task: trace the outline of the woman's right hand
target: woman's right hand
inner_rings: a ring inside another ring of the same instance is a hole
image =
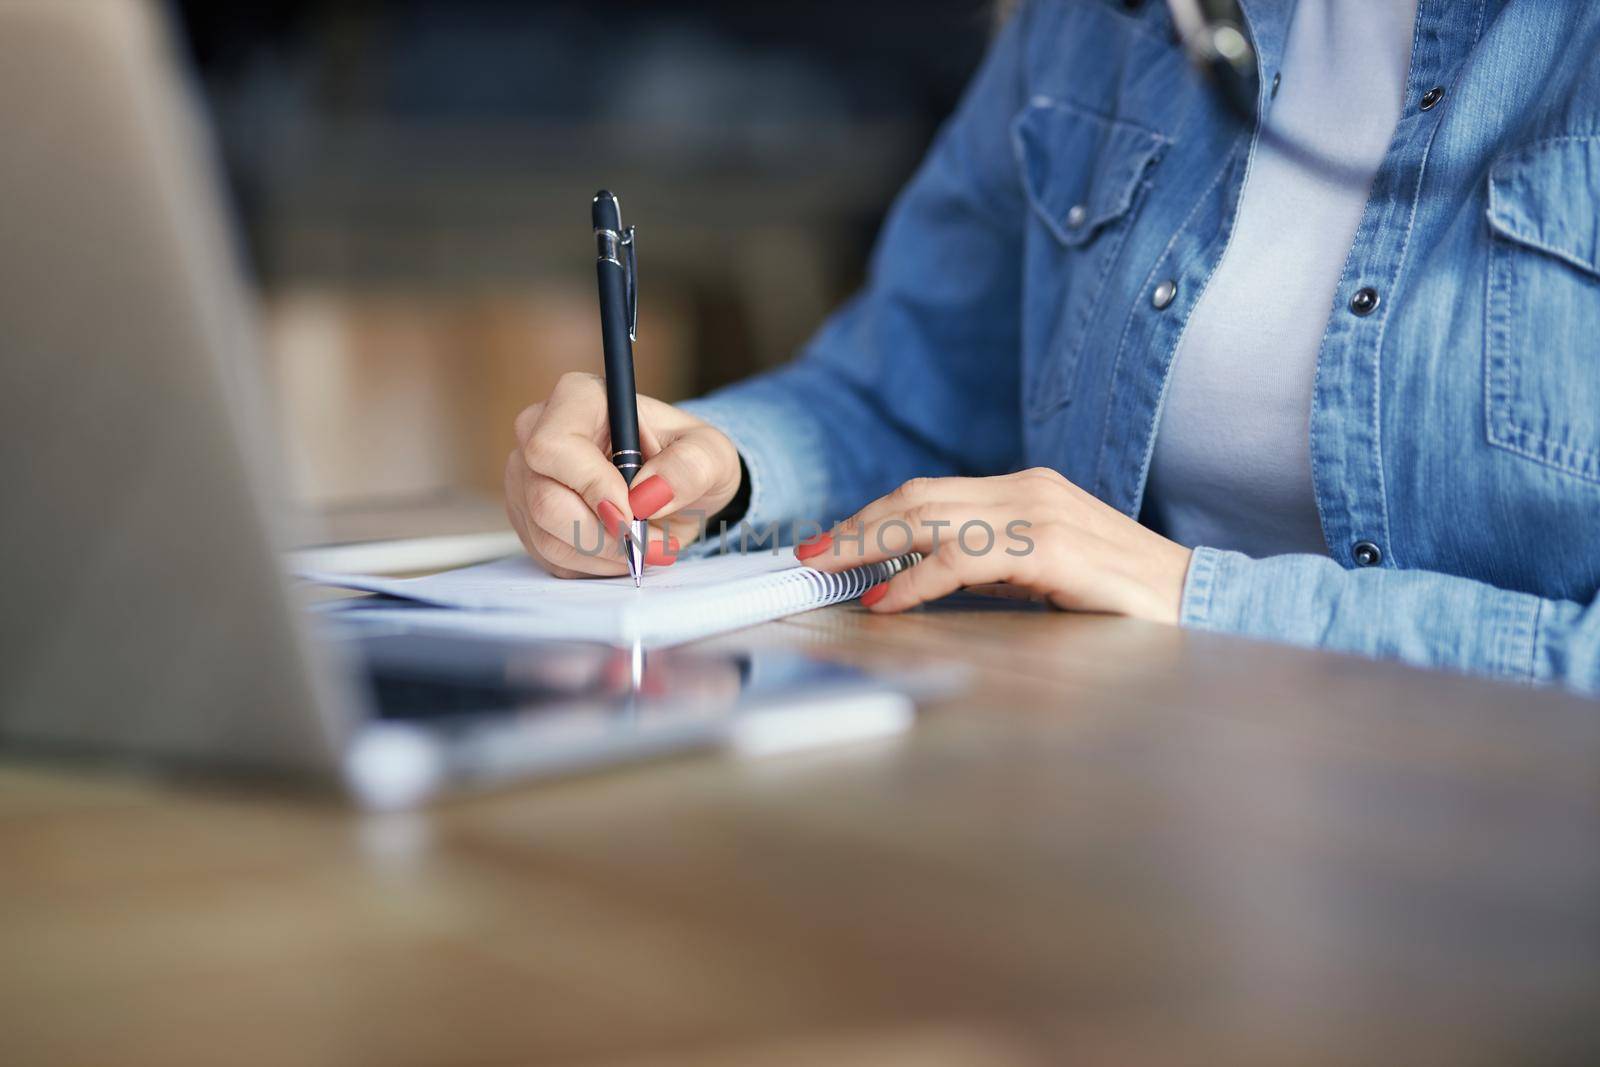
[[[509,455],[505,475],[507,513],[531,558],[557,577],[614,576],[628,573],[618,532],[629,517],[652,521],[645,559],[650,566],[671,565],[681,547],[702,533],[703,524],[725,508],[739,489],[741,467],[735,446],[721,431],[681,410],[643,395],[638,398],[641,447],[647,459],[630,489],[611,461],[605,391],[600,377],[571,372],[562,377],[548,400],[524,410],[514,423],[519,447]]]

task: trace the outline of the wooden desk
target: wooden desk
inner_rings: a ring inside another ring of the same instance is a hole
[[[759,628],[744,636],[867,661],[921,654],[972,665],[971,688],[931,709],[903,742],[757,763],[705,756],[537,786],[408,817],[363,817],[314,800],[10,765],[0,778],[0,1063],[65,1065],[446,1064],[722,1065],[1549,1064],[1600,1063],[1600,703],[1129,623],[1020,610],[949,607],[892,620],[836,608]]]

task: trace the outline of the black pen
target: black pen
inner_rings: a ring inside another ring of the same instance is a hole
[[[637,327],[637,261],[633,227],[622,229],[619,200],[610,192],[603,189],[593,198],[592,217],[598,252],[597,272],[611,455],[612,461],[630,487],[644,461],[639,440],[636,390],[632,347]],[[641,584],[645,523],[633,519],[623,535],[625,556],[636,587]]]

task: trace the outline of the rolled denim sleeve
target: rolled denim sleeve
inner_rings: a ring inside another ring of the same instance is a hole
[[[1029,9],[1024,7],[1000,33],[960,104],[886,218],[864,288],[827,322],[796,361],[682,407],[727,432],[745,460],[752,486],[748,525],[796,530],[831,523],[914,476],[999,474],[1021,465],[1020,383],[1022,242],[1025,201],[1010,141],[1010,123],[1025,101],[1024,47]]]
[[[750,489],[749,505],[740,522],[725,533],[713,529],[697,551],[709,551],[726,543],[765,543],[773,531],[781,544],[808,536],[808,531],[793,528],[821,512],[827,492],[826,470],[812,460],[823,450],[820,424],[794,405],[786,391],[769,381],[757,381],[748,386],[680,404],[681,409],[719,428],[731,440],[744,462]]]
[[[1203,547],[1194,551],[1184,591],[1180,622],[1185,626],[1404,661],[1421,666],[1459,670],[1515,681],[1553,683],[1588,691],[1600,691],[1600,605],[1551,599],[1500,589],[1479,581],[1427,571],[1369,569],[1347,570],[1326,558],[1299,554],[1255,560],[1238,553]]]

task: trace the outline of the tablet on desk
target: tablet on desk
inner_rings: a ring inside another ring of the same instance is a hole
[[[762,756],[896,735],[912,724],[913,704],[903,687],[850,666],[781,650],[733,651],[620,649],[598,644],[550,642],[536,643],[410,633],[390,627],[343,624],[337,630],[351,658],[360,664],[375,720],[345,755],[345,777],[362,802],[380,808],[409,806],[445,790],[466,786],[483,787],[540,774],[568,773],[697,747],[724,746],[741,755]]]

